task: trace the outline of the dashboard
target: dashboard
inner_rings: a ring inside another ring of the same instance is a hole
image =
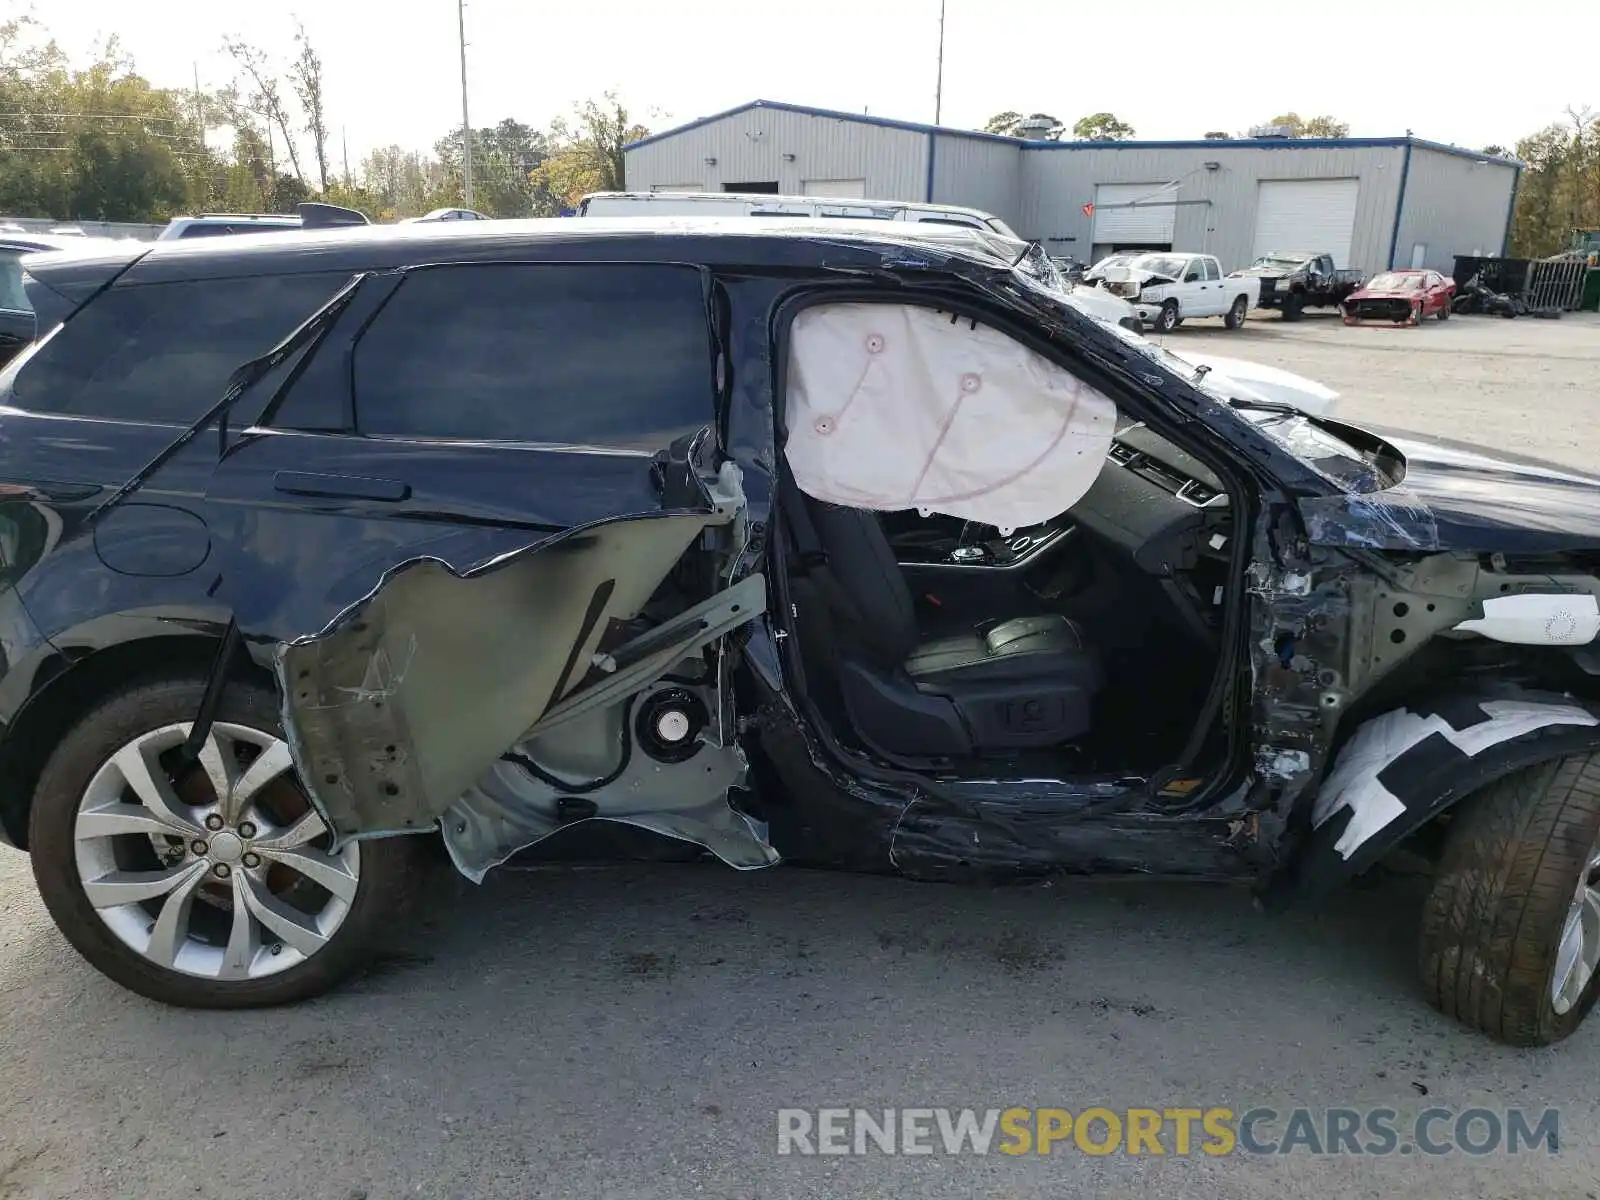
[[[1113,439],[1107,463],[1089,490],[1070,511],[1044,524],[1014,531],[1004,538],[996,528],[944,517],[921,518],[914,512],[885,514],[886,533],[901,564],[939,571],[1021,570],[1079,536],[1088,535],[1150,575],[1167,579],[1208,559],[1226,561],[1232,520],[1222,482],[1201,462],[1138,422],[1120,428]]]

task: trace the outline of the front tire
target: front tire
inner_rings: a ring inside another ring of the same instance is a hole
[[[183,1007],[240,1008],[292,1002],[325,992],[363,963],[383,925],[395,917],[411,868],[410,847],[397,839],[353,843],[333,853],[329,833],[295,780],[272,691],[256,686],[231,686],[224,694],[212,733],[194,769],[174,779],[174,760],[200,704],[205,685],[196,679],[171,679],[126,688],[93,709],[60,741],[41,776],[31,812],[30,841],[35,878],[46,906],[67,940],[99,971],[142,996]]]
[[[1304,296],[1298,293],[1292,293],[1284,299],[1282,315],[1282,320],[1291,322],[1300,320],[1303,315],[1304,303]]]
[[[1439,309],[1436,315],[1439,322],[1447,321],[1451,314],[1451,309],[1448,303]]]
[[[1154,327],[1157,332],[1165,334],[1173,331],[1179,323],[1180,319],[1178,303],[1174,300],[1168,300],[1163,303],[1154,323]]]
[[[1578,1027],[1600,993],[1600,754],[1579,754],[1519,771],[1487,787],[1454,810],[1437,876],[1424,910],[1419,965],[1430,1002],[1445,1013],[1499,1041],[1518,1046],[1546,1045],[1563,1039]]]
[[[1237,330],[1243,325],[1247,317],[1248,301],[1246,295],[1237,297],[1224,317],[1225,328],[1232,330]]]

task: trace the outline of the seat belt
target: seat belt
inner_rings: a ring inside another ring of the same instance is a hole
[[[831,570],[827,554],[810,518],[805,495],[799,489],[785,461],[779,471],[780,505],[790,536],[794,553],[789,573],[792,578],[805,578],[814,585],[824,601],[838,616],[860,628],[862,624],[861,614]]]

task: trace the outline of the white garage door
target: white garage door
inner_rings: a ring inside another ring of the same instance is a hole
[[[866,194],[866,184],[864,179],[824,179],[820,180],[806,180],[802,182],[803,194],[811,196],[850,198],[864,198]]]
[[[1259,183],[1254,246],[1254,257],[1280,251],[1328,252],[1334,256],[1336,267],[1348,267],[1360,181],[1354,178],[1320,180],[1264,181]]]
[[[1141,184],[1100,184],[1096,189],[1092,241],[1096,244],[1141,244],[1170,246],[1174,236],[1176,213],[1176,187],[1159,183]]]

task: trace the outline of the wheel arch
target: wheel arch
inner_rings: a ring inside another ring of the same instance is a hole
[[[56,650],[36,670],[34,690],[5,729],[0,754],[0,831],[16,847],[27,850],[29,814],[41,771],[61,739],[86,711],[119,689],[157,678],[204,676],[210,668],[221,634],[221,627],[183,627],[167,622],[162,631],[73,654]],[[275,687],[269,671],[241,657],[233,669],[236,676]]]
[[[1304,815],[1308,828],[1272,886],[1281,899],[1319,896],[1361,874],[1419,830],[1438,819],[1460,801],[1512,773],[1568,756],[1600,750],[1600,702],[1516,686],[1416,698],[1366,718],[1344,741]]]

